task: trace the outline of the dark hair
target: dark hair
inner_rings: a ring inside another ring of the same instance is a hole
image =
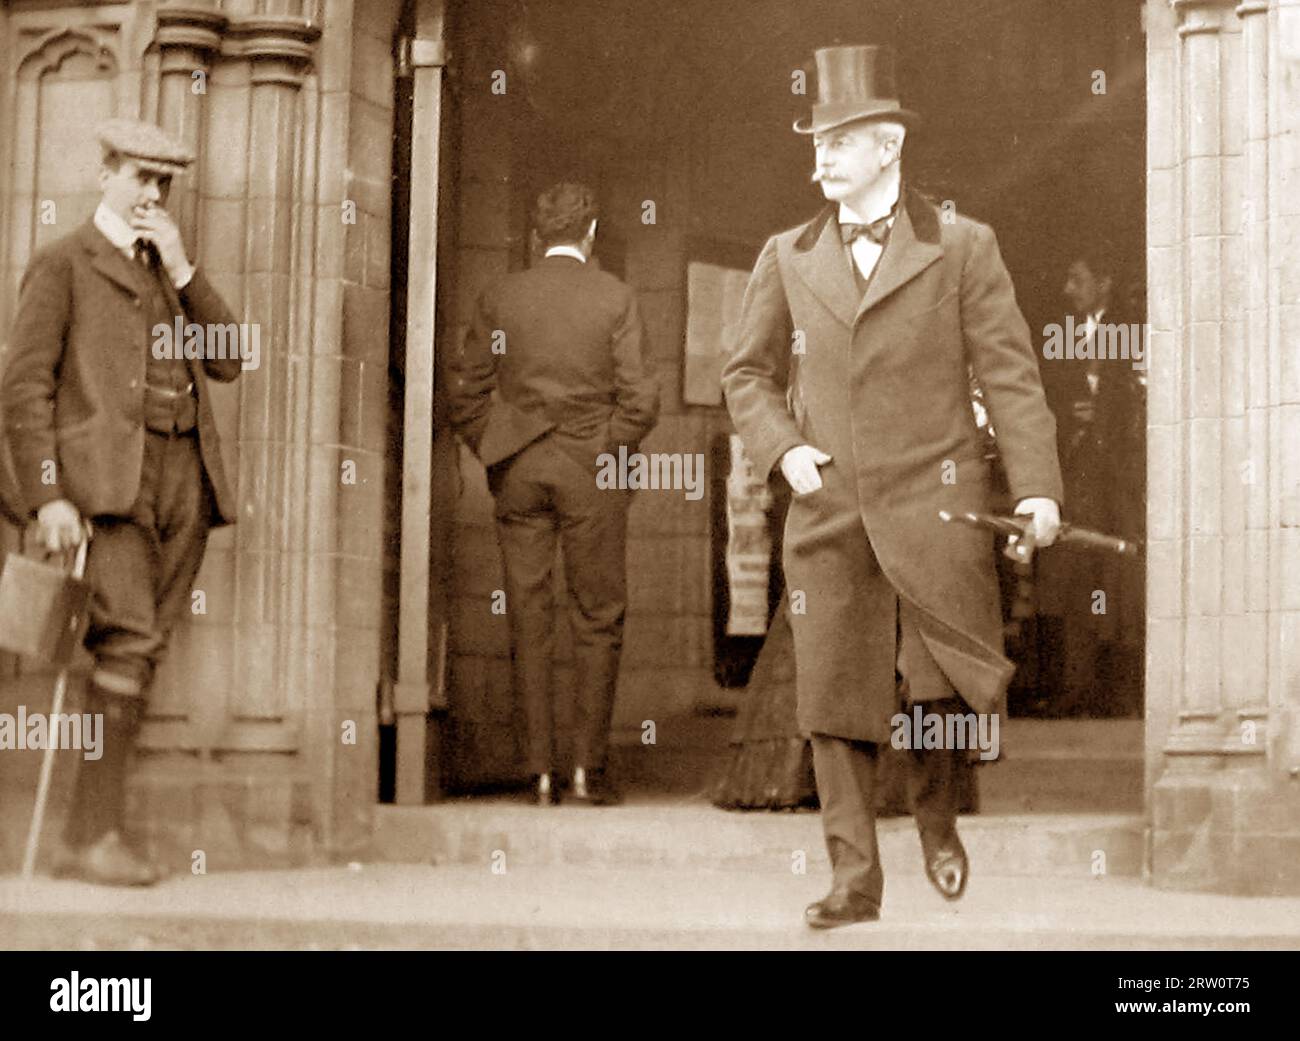
[[[534,218],[534,225],[543,248],[547,248],[558,243],[580,242],[585,236],[592,220],[597,218],[598,212],[595,194],[592,190],[581,184],[564,182],[551,186],[541,193],[537,200]]]
[[[1111,249],[1104,245],[1086,245],[1073,249],[1071,263],[1080,262],[1084,263],[1092,275],[1099,280],[1110,278],[1112,289],[1117,289],[1121,280],[1119,266],[1114,259],[1114,255]]]
[[[102,165],[111,171],[116,172],[120,167],[123,159],[123,155],[115,149],[109,148],[104,148],[102,160]]]

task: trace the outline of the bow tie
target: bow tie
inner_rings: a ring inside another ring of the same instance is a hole
[[[870,223],[859,223],[843,222],[839,224],[841,238],[844,245],[849,245],[860,236],[865,236],[877,245],[883,245],[888,234],[894,214],[892,212],[884,217]]]

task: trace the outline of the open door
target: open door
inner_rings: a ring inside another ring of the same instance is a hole
[[[454,454],[448,459],[449,434],[437,400],[439,358],[437,331],[442,113],[445,7],[443,0],[408,0],[399,27],[395,114],[390,363],[392,386],[390,435],[394,448],[387,460],[393,487],[401,490],[389,516],[401,517],[395,536],[397,569],[385,576],[397,608],[386,624],[392,655],[382,714],[380,800],[416,805],[435,799],[442,785],[438,774],[439,714],[445,703],[447,537],[439,530],[448,523],[448,504],[455,501]]]

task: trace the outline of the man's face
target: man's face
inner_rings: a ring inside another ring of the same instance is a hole
[[[852,198],[870,187],[881,177],[891,158],[893,145],[882,144],[877,135],[877,127],[869,123],[856,123],[830,129],[814,135],[813,140],[816,153],[816,168],[820,177],[819,182],[826,199],[837,202]]]
[[[155,206],[165,207],[171,187],[171,176],[151,170],[142,169],[132,160],[122,159],[115,171],[107,166],[101,168],[99,179],[103,202],[115,213],[129,223],[132,218]]]
[[[1076,260],[1068,269],[1067,280],[1064,287],[1064,294],[1076,314],[1092,314],[1107,305],[1111,282],[1109,277],[1097,278],[1084,260]]]

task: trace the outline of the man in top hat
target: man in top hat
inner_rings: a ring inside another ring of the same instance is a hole
[[[659,405],[658,385],[643,360],[643,330],[634,290],[597,266],[592,256],[599,216],[594,192],[582,185],[562,182],[543,191],[535,204],[533,245],[540,257],[531,268],[510,274],[482,292],[455,371],[451,393],[452,425],[485,466],[495,505],[496,527],[503,560],[516,694],[522,700],[527,729],[527,760],[538,804],[549,807],[559,801],[558,746],[554,722],[552,660],[555,623],[552,575],[558,544],[575,610],[571,616],[576,670],[574,760],[570,798],[591,805],[613,805],[622,799],[606,766],[626,610],[626,527],[630,493],[624,488],[599,487],[596,476],[604,453],[617,458],[622,445],[630,456],[657,421]]]
[[[111,119],[96,128],[103,155],[99,176],[102,198],[91,220],[35,254],[22,280],[16,319],[0,386],[7,440],[26,510],[34,517],[39,539],[49,551],[69,550],[90,534],[85,574],[93,595],[85,646],[95,660],[83,710],[104,715],[103,756],[80,765],[65,835],[67,850],[58,872],[105,884],[144,885],[157,881],[158,871],[125,842],[125,773],[150,685],[171,628],[188,603],[210,526],[233,522],[236,511],[223,469],[206,380],[232,381],[240,372],[241,358],[207,352],[157,350],[159,329],[187,325],[233,327],[234,317],[202,272],[191,263],[175,222],[165,208],[173,178],[194,159],[183,145],[157,126],[131,119]]]
[[[1053,417],[1046,404],[1028,331],[991,229],[968,217],[945,213],[904,184],[900,149],[917,116],[900,106],[893,82],[893,53],[885,47],[857,46],[817,50],[819,96],[810,120],[799,120],[794,130],[813,137],[818,181],[828,204],[812,221],[770,238],[755,263],[723,382],[728,408],[754,462],[765,474],[779,468],[793,490],[782,550],[795,642],[798,721],[810,738],[833,880],[830,895],[806,909],[807,924],[822,928],[878,918],[883,890],[873,808],[878,747],[895,736],[894,714],[917,706],[939,718],[997,711],[1014,668],[1004,656],[994,548],[987,533],[941,523],[939,511],[986,510],[991,476],[971,403],[970,368],[982,389],[1018,513],[1029,514],[1038,545],[1051,544],[1058,530],[1061,487]],[[909,788],[928,878],[948,900],[961,897],[970,867],[955,827],[953,772],[960,748],[919,749],[919,733],[911,743]]]

